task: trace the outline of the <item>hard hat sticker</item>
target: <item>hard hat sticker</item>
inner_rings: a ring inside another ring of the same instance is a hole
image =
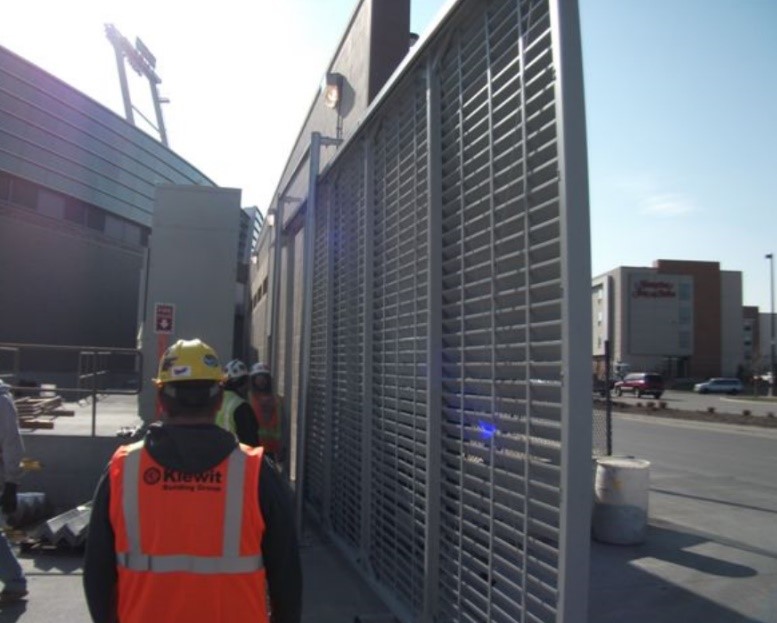
[[[173,366],[171,370],[171,375],[176,378],[187,377],[191,377],[192,373],[191,366]]]
[[[220,367],[218,359],[214,356],[210,354],[206,354],[203,358],[204,364],[209,367]]]

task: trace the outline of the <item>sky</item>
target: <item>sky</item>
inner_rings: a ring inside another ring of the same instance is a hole
[[[585,85],[593,276],[620,266],[651,266],[656,259],[718,261],[722,269],[743,272],[743,303],[770,311],[770,263],[764,255],[777,252],[777,0],[579,0]],[[122,116],[123,109],[114,53],[104,33],[104,24],[111,23],[132,42],[138,35],[157,58],[161,95],[171,100],[163,109],[170,147],[221,186],[242,188],[242,204],[266,209],[299,130],[357,0],[221,0],[217,3],[146,0],[32,0],[5,7],[0,22],[0,44],[43,68]],[[411,30],[423,34],[449,0],[411,0]],[[147,118],[154,118],[147,82],[129,70],[133,102]]]

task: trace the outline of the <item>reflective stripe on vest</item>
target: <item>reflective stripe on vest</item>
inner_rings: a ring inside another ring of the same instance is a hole
[[[222,405],[216,416],[216,424],[222,428],[233,433],[237,432],[234,417],[235,412],[240,405],[246,402],[239,394],[230,390],[225,390]]]
[[[125,553],[117,552],[117,564],[133,571],[172,572],[183,571],[198,574],[248,573],[258,571],[263,568],[263,556],[240,556],[240,547],[246,455],[238,447],[229,455],[228,464],[222,553],[220,557],[210,557],[183,555],[150,556],[143,553],[141,547],[141,531],[139,509],[139,493],[140,465],[143,441],[129,447],[124,463],[123,478],[123,508],[129,551]]]

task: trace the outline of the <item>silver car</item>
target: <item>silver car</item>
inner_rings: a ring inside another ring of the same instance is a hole
[[[740,393],[743,389],[741,381],[735,378],[712,378],[704,382],[700,383],[694,385],[694,391],[700,394],[715,393],[721,393],[735,395]]]

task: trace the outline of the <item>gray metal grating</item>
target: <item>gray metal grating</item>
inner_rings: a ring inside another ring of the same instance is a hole
[[[363,358],[364,284],[364,187],[363,150],[355,149],[344,162],[333,183],[332,222],[330,231],[333,267],[332,280],[332,366],[333,418],[330,450],[332,454],[332,497],[329,513],[334,532],[352,546],[360,546],[362,508],[361,489],[362,459],[361,454],[363,381],[362,374]]]
[[[494,2],[479,20],[470,21],[441,63],[443,218],[443,496],[439,607],[443,620],[512,621],[527,618],[555,622],[559,528],[561,329],[560,248],[556,148],[544,108],[553,79],[550,50],[549,20],[543,3]]]
[[[557,107],[556,43],[550,0],[462,0],[444,24],[318,181],[304,499],[322,515],[327,528],[389,600],[402,620],[490,622],[557,622],[576,600],[562,600],[569,529],[561,483],[569,481],[569,371],[565,337],[569,324],[569,275],[564,275],[565,224],[562,206],[562,132]]]
[[[323,517],[326,504],[327,488],[327,466],[331,451],[328,424],[330,411],[329,404],[331,389],[328,373],[330,367],[328,339],[330,335],[331,274],[330,261],[331,247],[328,243],[330,222],[332,188],[328,185],[321,185],[318,191],[313,289],[310,374],[309,395],[309,414],[307,425],[305,468],[306,485],[305,490],[306,501]]]
[[[373,335],[372,488],[370,562],[376,577],[393,589],[404,603],[418,611],[423,599],[426,466],[426,362],[427,306],[426,179],[426,82],[423,72],[417,72],[409,85],[386,115],[374,140],[374,232]]]

